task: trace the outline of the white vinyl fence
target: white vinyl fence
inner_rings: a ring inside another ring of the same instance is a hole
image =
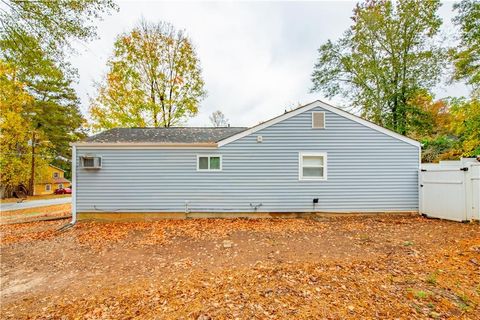
[[[463,221],[480,220],[480,162],[475,159],[468,158],[457,161],[442,161],[438,164],[422,164],[422,169],[420,175],[420,212],[426,216],[457,221]]]

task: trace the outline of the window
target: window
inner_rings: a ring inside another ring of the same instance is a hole
[[[51,184],[46,184],[45,187],[45,191],[47,192],[51,191]]]
[[[58,178],[59,177],[59,173],[58,172],[54,172],[53,174],[53,178]]]
[[[312,112],[312,128],[317,129],[324,129],[325,127],[325,112]]]
[[[299,153],[299,180],[327,180],[327,153]]]
[[[222,169],[222,157],[218,155],[198,155],[197,158],[197,171],[221,171]]]
[[[85,168],[86,169],[98,169],[102,167],[102,158],[98,156],[82,156],[81,159],[81,167]]]
[[[63,189],[63,184],[58,184],[58,189]]]

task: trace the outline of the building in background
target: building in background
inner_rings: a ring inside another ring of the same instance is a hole
[[[71,182],[67,179],[64,176],[65,171],[53,165],[49,165],[46,176],[45,176],[44,180],[40,182],[36,182],[34,188],[34,195],[44,195],[53,194],[56,189],[67,188],[71,187]]]

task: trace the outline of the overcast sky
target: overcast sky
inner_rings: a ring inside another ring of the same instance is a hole
[[[104,18],[98,25],[98,40],[78,46],[78,54],[71,57],[71,63],[79,70],[79,82],[74,86],[81,99],[83,113],[87,114],[90,97],[95,96],[94,82],[101,81],[107,70],[106,61],[111,55],[115,38],[119,33],[128,32],[142,17],[150,22],[167,21],[180,29],[185,29],[195,46],[201,63],[208,96],[201,104],[198,115],[188,121],[188,126],[202,126],[209,125],[208,117],[215,109],[224,112],[232,126],[250,126],[282,113],[286,108],[318,99],[327,100],[319,93],[308,93],[311,86],[310,76],[317,56],[317,48],[328,39],[338,39],[351,23],[350,19],[355,1],[287,2],[166,2],[144,1],[118,1],[120,11]],[[442,84],[435,91],[437,97],[468,95],[468,90],[462,85],[453,86]],[[452,2],[445,2],[439,12],[444,20],[444,30],[450,34],[455,32],[451,23],[452,13]],[[342,101],[334,98],[331,103],[341,105]]]

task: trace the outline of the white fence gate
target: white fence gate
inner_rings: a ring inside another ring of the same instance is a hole
[[[426,216],[457,221],[480,220],[480,163],[474,159],[463,159],[459,161],[442,161],[438,164],[422,164],[422,170],[420,176],[420,212]]]

